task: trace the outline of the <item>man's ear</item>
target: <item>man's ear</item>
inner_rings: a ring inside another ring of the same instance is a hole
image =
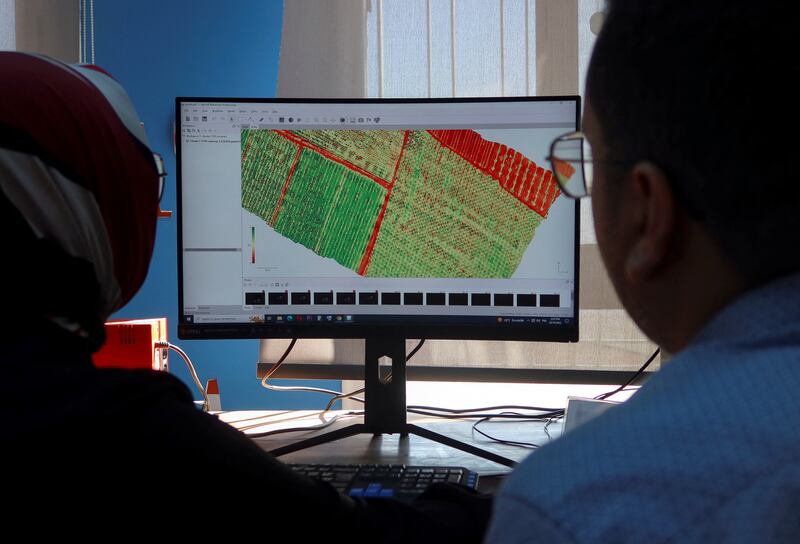
[[[632,243],[624,262],[625,274],[630,281],[635,282],[650,278],[669,263],[678,235],[678,214],[677,203],[667,176],[661,168],[650,162],[639,162],[631,170],[631,185],[630,198],[626,200],[626,205],[632,207],[627,211],[634,222],[632,226],[634,230]]]

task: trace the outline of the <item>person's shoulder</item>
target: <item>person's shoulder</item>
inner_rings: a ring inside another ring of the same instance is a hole
[[[680,458],[668,460],[674,451],[674,444],[665,445],[658,430],[660,424],[648,429],[648,417],[623,405],[609,411],[598,419],[584,425],[533,453],[513,471],[497,496],[492,525],[492,534],[509,536],[496,538],[501,542],[524,542],[544,531],[556,542],[575,542],[606,541],[635,542],[652,540],[655,535],[674,533],[695,509],[704,509],[704,501],[683,501],[685,479],[696,469]],[[632,511],[639,522],[629,524]]]
[[[702,527],[708,531],[721,531],[738,505],[751,504],[746,490],[757,484],[766,503],[780,505],[780,493],[796,493],[774,478],[764,479],[770,471],[787,470],[787,461],[799,464],[800,438],[793,431],[800,423],[800,413],[789,413],[782,399],[796,391],[795,381],[780,373],[763,371],[759,380],[743,370],[761,361],[760,354],[730,348],[722,354],[702,350],[665,368],[630,400],[530,455],[511,475],[498,495],[496,525],[516,527],[522,532],[531,531],[530,521],[558,526],[578,541],[618,537],[625,541],[646,540],[658,535],[685,534],[686,527]],[[528,517],[519,514],[508,517],[505,512],[526,510],[531,513]],[[711,375],[701,365],[718,366],[718,374]],[[719,510],[720,520],[716,527],[710,517]],[[628,523],[630,512],[636,512],[637,524]],[[771,425],[753,405],[767,411]],[[721,511],[721,504],[730,504],[732,509]]]

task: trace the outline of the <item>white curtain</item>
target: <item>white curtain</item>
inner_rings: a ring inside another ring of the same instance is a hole
[[[277,94],[281,97],[343,98],[352,97],[363,97],[365,93],[365,72],[366,34],[364,22],[364,15],[368,6],[366,0],[285,0],[284,9]]]
[[[68,63],[78,62],[80,45],[79,30],[79,2],[60,0],[0,0],[0,49],[7,48],[3,43],[5,41],[10,44],[13,37],[13,44],[10,48],[20,51],[35,52],[50,56]],[[2,35],[10,29],[10,34]]]
[[[515,96],[532,94],[536,84],[535,57],[535,17],[532,0],[371,0],[367,14],[367,65],[368,97],[420,97]]]
[[[15,21],[15,4],[14,0],[0,0],[0,50],[16,50]]]

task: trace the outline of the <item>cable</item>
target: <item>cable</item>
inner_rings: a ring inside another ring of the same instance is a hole
[[[532,420],[537,419],[543,421],[561,414],[563,410],[538,414],[519,414],[501,413],[497,414],[487,413],[449,414],[448,415],[411,408],[406,411],[413,413],[446,419],[463,419],[486,418],[513,419],[525,419]]]
[[[628,387],[640,377],[660,353],[660,348],[657,348],[646,361],[624,384],[613,390],[594,397],[595,400],[604,400],[620,392],[626,391]],[[492,437],[478,429],[477,425],[483,422],[498,418],[504,418],[509,419],[513,417],[506,415],[499,414],[497,415],[489,415],[476,422],[473,426],[473,430],[496,442],[500,443],[530,447],[537,447],[539,446],[523,442],[516,444],[511,441],[506,441]],[[548,438],[548,440],[553,440],[548,429],[552,423],[561,419],[565,416],[565,410],[561,409],[552,412],[549,418],[546,418],[546,422],[543,430]],[[449,412],[460,413],[464,411],[458,411],[440,410]],[[520,407],[513,407],[519,410]],[[427,413],[429,416],[434,414]],[[417,411],[414,413],[423,413]]]
[[[269,390],[284,392],[306,392],[319,393],[337,396],[340,395],[340,392],[322,388],[298,386],[278,386],[265,383],[265,379],[262,379],[262,386]]]
[[[594,400],[604,400],[622,391],[639,378],[660,353],[660,346],[652,354],[639,370],[628,380],[623,385],[612,391],[596,396]]]
[[[552,437],[549,432],[549,427],[552,423],[561,419],[564,417],[564,414],[561,414],[548,419],[547,423],[544,426],[543,430],[548,439],[548,441],[552,441]]]
[[[488,418],[483,418],[473,423],[472,428],[472,432],[477,432],[487,438],[495,442],[509,445],[525,447],[532,449],[540,448],[540,445],[532,443],[517,441],[501,439],[491,436],[485,432],[478,429],[478,425],[491,419],[487,417]],[[537,418],[532,421],[539,421]]]
[[[414,406],[408,406],[409,409],[414,409],[441,412],[445,412],[453,414],[461,414],[491,410],[523,410],[547,412],[554,412],[564,410],[560,408],[552,408],[512,405],[506,405],[464,409],[453,409],[422,406],[412,405]]]
[[[202,385],[191,361],[186,353],[182,349],[175,345],[165,341],[159,341],[155,343],[155,348],[170,349],[178,353],[188,366],[191,376],[194,382],[204,399],[203,410],[207,412],[209,409],[209,401],[207,393],[205,389]]]
[[[324,412],[320,412],[319,416],[323,423],[314,426],[290,428],[286,429],[280,429],[258,433],[247,433],[240,429],[245,435],[252,438],[256,438],[286,433],[295,432],[319,430],[327,427],[339,420],[362,415],[362,412],[355,411],[342,414],[334,415],[330,420],[326,421],[324,419]]]
[[[282,411],[282,412],[263,414],[258,416],[232,420],[226,422],[240,430],[247,430],[275,423],[285,423],[290,421],[301,420],[314,416],[320,417],[320,411],[314,414],[302,413],[297,413],[293,411]]]
[[[340,392],[322,388],[295,386],[279,386],[268,384],[267,381],[281,366],[289,356],[297,342],[298,338],[293,338],[284,352],[277,362],[266,372],[261,381],[261,386],[269,390],[283,392],[309,392],[327,394],[336,396],[341,394]],[[327,407],[325,411],[329,411]]]
[[[273,365],[271,369],[266,372],[264,379],[262,383],[276,372],[290,354],[298,340],[297,338],[293,338],[285,351],[278,361]]]
[[[407,362],[422,348],[425,343],[426,339],[421,339],[415,348],[413,348],[411,352],[406,356],[406,362]]]
[[[362,388],[349,393],[340,393],[331,398],[325,408],[325,412],[331,410],[334,403],[339,400],[350,398],[361,403],[365,403],[365,399],[354,396],[362,393],[366,391],[366,388]]]

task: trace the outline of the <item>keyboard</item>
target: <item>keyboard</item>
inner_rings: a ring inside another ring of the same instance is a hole
[[[432,484],[443,482],[460,484],[472,489],[477,489],[478,474],[461,467],[418,466],[361,464],[343,465],[331,464],[288,464],[292,470],[318,480],[328,482],[340,492],[352,497],[375,498],[392,498],[408,503],[421,494]]]

